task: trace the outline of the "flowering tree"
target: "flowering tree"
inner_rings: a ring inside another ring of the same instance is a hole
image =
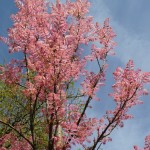
[[[128,110],[135,105],[143,103],[139,99],[140,96],[148,94],[143,85],[150,82],[150,72],[143,72],[139,69],[135,71],[132,59],[129,61],[124,69],[118,67],[113,74],[115,83],[112,87],[114,92],[109,95],[114,99],[116,105],[114,110],[108,110],[102,118],[89,118],[86,110],[91,109],[90,104],[92,100],[96,100],[96,92],[105,82],[105,75],[107,67],[106,61],[108,55],[114,55],[113,48],[116,45],[113,39],[115,35],[109,24],[109,18],[105,20],[103,25],[94,22],[92,17],[88,15],[88,10],[90,3],[86,0],[77,0],[73,2],[68,0],[64,5],[58,0],[55,4],[47,3],[43,0],[15,0],[17,6],[19,10],[17,14],[11,16],[14,23],[12,27],[8,31],[8,38],[1,37],[0,39],[8,45],[10,53],[22,52],[23,56],[20,60],[13,60],[9,63],[0,67],[0,107],[0,149],[23,150],[34,149],[62,150],[71,149],[72,144],[81,145],[86,150],[92,150],[99,149],[101,145],[111,141],[110,134],[117,127],[123,127],[123,121],[133,117],[128,114]],[[98,67],[98,71],[90,71],[86,69],[87,64],[92,61],[96,62]],[[149,135],[145,143],[145,150],[148,145]],[[86,52],[85,47],[91,50]],[[138,150],[137,145],[133,149]],[[77,90],[76,86],[80,87]]]

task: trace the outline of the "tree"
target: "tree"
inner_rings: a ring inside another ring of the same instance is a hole
[[[17,150],[26,150],[31,149],[35,150],[39,149],[60,150],[71,149],[72,144],[79,144],[86,150],[92,150],[99,149],[101,145],[111,141],[110,134],[117,127],[123,127],[123,121],[133,117],[127,113],[129,109],[134,106],[142,103],[139,99],[140,96],[149,94],[144,88],[145,84],[150,82],[150,72],[143,72],[139,69],[135,71],[132,59],[129,61],[124,69],[119,67],[115,70],[114,75],[115,84],[112,86],[114,91],[109,95],[113,98],[116,105],[114,110],[108,110],[104,116],[100,118],[89,118],[86,110],[91,109],[90,104],[92,100],[96,100],[96,92],[105,82],[105,75],[107,67],[107,57],[114,54],[113,47],[117,44],[112,40],[116,36],[109,24],[109,18],[105,20],[103,25],[94,22],[92,17],[88,15],[88,10],[90,3],[86,0],[76,0],[75,2],[67,1],[64,5],[58,0],[54,3],[47,3],[43,0],[15,0],[16,4],[19,10],[17,14],[11,16],[14,23],[12,27],[8,31],[8,38],[1,37],[1,41],[5,42],[8,45],[10,53],[22,52],[23,58],[19,60],[13,60],[9,63],[0,67],[1,94],[0,101],[1,108],[0,111],[0,145],[2,150],[6,149]],[[97,62],[98,71],[87,71],[86,66],[91,62]],[[136,145],[133,149],[139,149]],[[85,51],[85,47],[90,50]],[[148,145],[147,141],[144,145]],[[86,143],[91,142],[90,145]]]

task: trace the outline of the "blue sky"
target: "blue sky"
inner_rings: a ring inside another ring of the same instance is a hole
[[[144,71],[150,71],[150,18],[149,20],[150,14],[150,1],[146,0],[91,0],[92,6],[90,10],[90,14],[94,16],[95,21],[102,23],[105,18],[109,17],[112,26],[114,30],[117,35],[116,41],[118,44],[116,48],[115,47],[116,56],[109,59],[110,69],[109,67],[107,78],[107,86],[103,88],[98,94],[101,98],[101,102],[99,105],[97,102],[93,103],[94,107],[97,111],[90,112],[90,115],[94,115],[101,116],[109,106],[109,108],[113,108],[112,104],[111,99],[107,97],[107,93],[113,83],[113,80],[111,74],[117,66],[124,66],[129,59],[133,59],[137,68],[141,68]],[[146,96],[148,97],[143,97],[140,99],[144,100],[144,104],[136,107],[131,110],[135,117],[133,120],[129,120],[125,122],[125,128],[115,130],[112,135],[113,141],[109,143],[104,146],[104,150],[132,150],[134,145],[136,144],[142,147],[144,143],[144,137],[148,134],[150,134],[150,117],[149,113],[150,103],[150,96]],[[0,35],[5,36],[7,35],[7,28],[11,26],[12,22],[10,20],[10,14],[14,13],[17,11],[13,2],[13,0],[0,0]],[[7,48],[4,44],[0,43],[0,63],[2,63],[5,57],[6,62],[11,59],[8,56]],[[19,57],[19,54],[16,54],[15,57]],[[150,91],[150,86],[148,86],[148,87]],[[92,65],[88,68],[93,67]]]

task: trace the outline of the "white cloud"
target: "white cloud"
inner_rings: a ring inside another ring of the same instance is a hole
[[[149,39],[148,39],[143,38],[142,40],[143,35],[134,34],[130,33],[128,29],[124,28],[121,24],[120,25],[118,20],[117,22],[117,17],[114,18],[109,9],[102,0],[98,1],[93,1],[91,0],[92,7],[91,8],[91,14],[94,16],[95,20],[95,21],[99,21],[101,24],[105,18],[109,17],[110,19],[110,23],[112,26],[114,30],[117,35],[116,42],[117,40],[118,45],[116,48],[116,57],[122,61],[124,63],[125,63],[130,59],[132,58],[135,62],[136,66],[148,71],[150,68],[148,64],[150,64],[150,44]],[[129,15],[128,17],[130,17]]]

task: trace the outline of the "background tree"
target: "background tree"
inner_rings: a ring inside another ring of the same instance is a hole
[[[114,73],[114,78],[116,82],[113,86],[114,91],[110,96],[114,99],[116,106],[114,110],[108,110],[104,116],[100,118],[88,118],[87,109],[90,109],[90,104],[93,99],[96,100],[96,91],[105,83],[105,75],[107,67],[107,56],[114,54],[113,49],[115,45],[113,39],[115,35],[109,24],[109,18],[105,20],[103,25],[94,22],[92,17],[87,15],[90,4],[87,0],[77,0],[74,2],[67,1],[65,4],[61,4],[59,0],[56,1],[56,4],[49,4],[42,0],[16,0],[16,4],[19,10],[17,14],[11,16],[14,22],[13,27],[8,30],[8,39],[1,37],[1,40],[9,46],[9,53],[22,52],[24,57],[20,60],[12,60],[9,64],[5,65],[0,68],[1,90],[1,117],[0,121],[1,137],[1,149],[47,149],[51,150],[56,149],[70,149],[72,144],[79,144],[85,149],[91,150],[98,149],[107,142],[111,141],[110,134],[118,126],[123,127],[123,121],[133,117],[126,112],[134,105],[142,103],[138,98],[142,95],[146,95],[147,93],[143,86],[150,81],[149,78],[150,73],[144,72],[134,69],[134,65],[132,60],[129,61],[124,69],[118,67]],[[94,70],[89,72],[86,68],[88,63],[93,61],[97,61],[98,73]],[[85,51],[87,47],[91,49],[90,51]],[[91,145],[86,143],[91,141]]]

